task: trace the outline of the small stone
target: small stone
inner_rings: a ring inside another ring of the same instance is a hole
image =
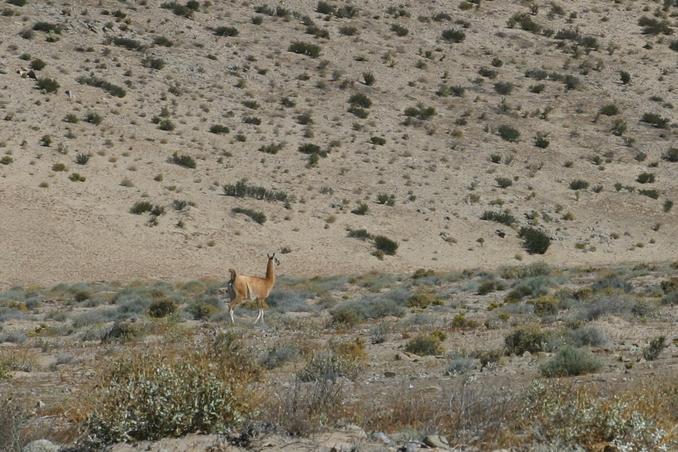
[[[449,449],[449,444],[446,438],[442,436],[438,435],[429,435],[424,438],[423,442],[428,446],[432,447],[444,449]]]
[[[56,445],[49,441],[44,439],[36,440],[29,443],[22,449],[22,452],[58,452],[61,446]]]
[[[385,433],[381,432],[377,432],[372,435],[374,439],[381,442],[386,445],[388,445],[392,444],[392,441]]]

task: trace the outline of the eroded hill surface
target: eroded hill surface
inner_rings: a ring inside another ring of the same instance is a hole
[[[518,233],[525,226],[536,228],[552,240],[542,259],[559,264],[662,260],[676,257],[676,122],[676,5],[670,1],[472,2],[322,2],[293,0],[284,3],[204,2],[190,7],[157,1],[123,2],[118,1],[46,2],[13,0],[3,3],[0,19],[0,228],[0,285],[87,280],[221,276],[229,266],[255,273],[265,252],[280,252],[286,274],[334,274],[378,269],[388,271],[485,267],[531,260]],[[373,256],[379,243],[382,251],[394,252],[391,242],[375,242],[377,235],[397,242],[396,255]]]

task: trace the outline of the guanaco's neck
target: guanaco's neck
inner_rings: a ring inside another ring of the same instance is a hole
[[[275,275],[273,259],[269,259],[266,270],[266,280],[273,282],[275,281]]]

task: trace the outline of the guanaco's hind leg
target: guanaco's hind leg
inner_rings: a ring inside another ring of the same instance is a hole
[[[232,324],[235,324],[234,317],[234,311],[237,306],[242,300],[240,297],[237,297],[232,300],[228,304],[231,321]]]

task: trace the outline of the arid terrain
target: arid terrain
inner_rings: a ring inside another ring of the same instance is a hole
[[[0,0],[0,361],[0,451],[107,450],[414,450],[421,448],[472,450],[674,450],[678,448],[678,219],[678,121],[678,4],[677,0],[463,1],[360,2],[288,0],[281,3],[218,1]],[[230,267],[242,274],[263,274],[268,252],[281,259],[263,323],[254,325],[256,305],[244,303],[231,326],[222,292]]]
[[[40,2],[16,0],[5,3],[0,21],[0,106],[4,122],[0,132],[0,245],[6,257],[0,263],[0,285],[159,278],[223,277],[230,266],[253,272],[266,252],[284,250],[284,273],[311,276],[367,271],[408,271],[422,266],[439,270],[490,268],[531,260],[518,235],[523,226],[537,227],[553,240],[541,259],[556,265],[601,264],[671,260],[676,257],[676,128],[674,108],[677,97],[675,5],[646,1],[484,2],[364,2],[354,5],[291,0],[284,4],[225,2],[200,3],[197,10],[162,8],[159,1]],[[349,228],[387,237],[399,244],[395,256],[372,257],[373,245],[347,236]],[[244,180],[255,189],[225,196],[224,186]],[[512,218],[499,224],[491,214],[507,212]],[[263,225],[246,215],[264,214]],[[280,196],[262,200],[263,190]],[[36,80],[17,71],[32,69]]]

